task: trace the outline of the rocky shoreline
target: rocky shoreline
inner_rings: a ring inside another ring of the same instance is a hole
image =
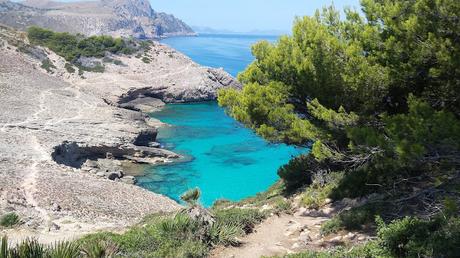
[[[12,38],[26,40],[23,34],[1,26],[0,35],[0,111],[0,213],[15,212],[22,218],[19,228],[2,230],[15,242],[26,237],[35,237],[44,242],[74,238],[84,234],[101,230],[120,231],[151,213],[175,211],[181,207],[168,198],[133,185],[135,178],[123,172],[123,161],[139,164],[153,164],[170,161],[179,155],[160,148],[156,141],[156,127],[160,123],[144,114],[167,103],[198,101],[215,99],[217,90],[223,87],[242,87],[239,83],[222,70],[201,67],[185,56],[162,44],[154,43],[144,55],[149,57],[149,63],[133,56],[110,56],[118,62],[105,63],[104,73],[86,72],[82,74],[68,72],[65,60],[47,49],[36,48],[52,63],[52,69],[44,69],[42,60],[29,51],[23,52]]]

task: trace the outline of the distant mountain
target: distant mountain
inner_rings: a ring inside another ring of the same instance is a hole
[[[183,22],[172,15],[154,11],[151,6],[148,0],[108,0],[92,1],[70,2],[59,2],[44,0],[29,0],[19,3],[13,2],[6,0],[0,0],[0,23],[22,30],[32,25],[48,28],[57,31],[76,33],[80,33],[86,35],[99,35],[103,34],[117,36],[123,36],[127,37],[132,36],[139,38],[159,38],[173,36],[188,36],[195,35],[193,29]]]
[[[288,31],[276,30],[256,30],[241,32],[224,29],[217,29],[209,27],[203,26],[191,26],[194,31],[199,34],[234,34],[255,35],[271,35],[276,36],[280,35],[289,34],[289,32]]]

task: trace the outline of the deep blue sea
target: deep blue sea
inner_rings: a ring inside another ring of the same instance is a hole
[[[240,200],[265,190],[277,180],[277,169],[293,157],[309,150],[296,148],[282,144],[270,144],[225,114],[224,110],[214,102],[168,105],[161,111],[152,113],[153,117],[157,118],[171,126],[160,128],[158,139],[166,148],[183,155],[183,159],[179,162],[149,168],[144,176],[139,178],[139,185],[152,191],[164,194],[178,201],[181,194],[190,188],[199,187],[202,192],[201,203],[206,206],[210,206],[214,201],[221,199]],[[189,56],[198,63],[213,67],[222,67],[234,75],[243,70],[254,59],[250,53],[250,46],[259,39],[276,40],[275,37],[266,37],[226,35],[206,35],[197,37],[172,38],[162,41]]]
[[[255,43],[261,40],[266,40],[270,42],[275,42],[279,36],[236,35],[203,34],[197,37],[173,37],[162,40],[162,43],[166,44],[185,54],[201,65],[217,68],[223,68],[233,76],[237,76],[237,74],[245,69],[247,65],[253,61],[253,57],[251,53],[251,46]]]

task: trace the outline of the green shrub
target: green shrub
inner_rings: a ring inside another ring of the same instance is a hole
[[[115,60],[114,59],[113,64],[118,65],[123,65],[123,62],[119,60]]]
[[[181,200],[182,200],[190,205],[196,205],[201,195],[201,191],[197,188],[195,188],[187,191],[180,196]]]
[[[75,69],[72,64],[71,64],[67,62],[66,62],[64,67],[66,67],[64,68],[68,71],[66,72],[73,73],[75,72]]]
[[[257,224],[264,220],[266,216],[258,210],[251,209],[231,208],[232,209],[217,210],[214,214],[217,222],[222,224],[229,225],[240,225],[245,233],[251,233],[256,224]]]
[[[213,245],[237,246],[241,244],[237,239],[238,236],[244,235],[243,225],[239,224],[235,223],[236,224],[226,224],[220,221],[214,223],[210,229],[209,234],[210,240]]]
[[[403,171],[397,168],[393,162],[389,161],[382,161],[380,162],[376,162],[355,170],[348,171],[338,183],[330,195],[332,199],[355,198],[364,196],[373,193],[382,191],[381,186],[392,185],[397,176],[405,176]]]
[[[143,58],[141,59],[143,62],[149,64],[147,63],[151,63],[151,59],[147,57],[143,56],[145,57],[141,57]]]
[[[20,221],[19,216],[15,213],[9,213],[2,215],[0,218],[0,226],[7,227],[11,227],[19,223]]]
[[[321,235],[326,235],[337,232],[343,229],[350,230],[359,230],[363,229],[363,227],[374,224],[375,216],[380,213],[383,209],[383,207],[377,204],[370,204],[366,205],[350,209],[351,210],[344,211],[339,214],[335,216],[330,220],[322,224],[321,231]]]
[[[385,224],[381,219],[377,218],[378,230],[378,238],[363,245],[355,246],[351,248],[340,248],[327,251],[317,252],[310,251],[303,253],[284,256],[291,258],[335,258],[339,257],[347,258],[354,257],[358,258],[391,257],[406,257],[410,258],[429,257],[435,257],[452,258],[457,257],[460,253],[460,218],[456,217],[447,217],[439,216],[430,220],[425,220],[413,217],[408,217],[394,221],[389,224]]]
[[[233,203],[231,200],[225,199],[219,199],[215,201],[214,202],[212,206],[212,209],[222,209],[227,207]]]
[[[6,257],[35,258],[45,258],[46,252],[45,246],[39,243],[38,242],[37,240],[33,239],[27,239],[22,242],[18,244],[13,248],[11,248],[8,252],[8,256]]]
[[[321,230],[320,230],[322,235],[327,235],[338,232],[340,230],[343,228],[343,225],[340,219],[336,216],[331,219],[325,222],[321,225]]]
[[[158,215],[150,216],[143,221],[143,225],[134,227],[125,233],[120,235],[109,233],[102,233],[89,235],[79,241],[83,247],[88,243],[110,243],[117,246],[119,252],[129,257],[204,257],[207,253],[209,249],[209,243],[207,239],[202,239],[203,235],[197,232],[204,232],[199,223],[182,214],[173,216],[169,215]],[[99,252],[101,248],[97,246],[92,247],[87,251],[95,252]]]
[[[105,70],[105,66],[102,64],[98,62],[93,66],[95,67],[85,67],[87,66],[78,65],[79,71],[79,75],[83,75],[83,73],[84,71],[98,73],[103,73]]]
[[[383,250],[380,247],[376,241],[372,241],[365,244],[351,247],[352,248],[339,247],[335,249],[323,251],[308,251],[300,253],[283,256],[283,257],[288,258],[378,258],[391,258],[392,256],[387,253]]]
[[[302,196],[301,203],[311,208],[318,208],[325,205],[326,199],[331,197],[332,194],[343,177],[343,173],[337,172],[333,172],[328,174],[320,176],[315,176],[312,181],[314,181],[306,189]]]
[[[59,242],[48,248],[47,252],[47,256],[50,258],[72,258],[79,257],[80,253],[80,247],[78,243],[74,242]]]
[[[278,170],[278,174],[285,184],[287,191],[297,189],[302,186],[308,184],[312,183],[312,176],[310,171],[311,167],[309,165],[311,162],[312,157],[309,155],[302,155],[290,160],[289,163],[283,166]]]
[[[289,201],[285,199],[280,199],[275,202],[274,203],[274,212],[280,213],[283,212],[287,213],[291,213],[292,206],[290,201]]]
[[[111,63],[115,60],[109,57],[104,57],[102,60],[103,63]]]
[[[55,67],[54,65],[50,59],[47,58],[43,60],[41,65],[40,67],[44,69],[49,73],[53,73],[53,69],[56,69],[56,65]]]
[[[0,257],[3,258],[73,258],[80,257],[80,246],[75,242],[58,242],[52,245],[45,245],[38,243],[38,241],[34,239],[27,239],[19,243],[15,246],[9,246],[8,243],[7,236],[0,238]],[[90,257],[96,257],[94,256],[87,256]]]
[[[119,248],[117,244],[111,241],[96,241],[94,242],[86,242],[83,244],[81,249],[85,256],[88,257],[94,258],[105,257],[114,257],[119,254]]]
[[[456,217],[446,218],[442,216],[429,220],[424,220],[413,217],[408,217],[394,221],[387,225],[380,219],[377,221],[379,225],[378,232],[379,242],[383,249],[397,257],[459,257],[456,255],[460,254],[460,218]]]
[[[98,36],[84,37],[80,35],[74,35],[67,33],[54,32],[49,30],[33,26],[28,29],[28,35],[29,41],[33,44],[39,45],[47,47],[70,62],[73,62],[81,56],[88,57],[104,57],[107,51],[114,54],[132,54],[140,48],[136,45],[134,41],[130,41],[120,38],[114,38],[110,36]]]

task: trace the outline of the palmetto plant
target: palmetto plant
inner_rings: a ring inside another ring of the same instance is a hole
[[[116,257],[119,253],[119,246],[116,244],[110,241],[96,241],[98,242],[93,242],[84,244],[82,247],[82,251],[84,255],[83,257],[92,258],[109,258]]]
[[[201,190],[200,192],[199,188],[195,188],[187,191],[180,196],[181,199],[185,202],[191,206],[194,206],[198,204],[198,201],[201,195]]]
[[[46,250],[44,246],[34,239],[27,239],[18,244],[14,247],[10,248],[8,245],[8,241],[6,236],[4,236],[1,241],[0,257],[11,258],[41,258],[46,257]]]
[[[49,247],[46,253],[47,253],[47,257],[52,258],[73,258],[80,257],[80,245],[75,242],[58,242],[53,245],[53,246]]]
[[[39,243],[36,239],[27,239],[19,243],[13,247],[8,246],[8,240],[6,236],[1,238],[0,245],[0,258],[75,258],[82,257],[81,254],[79,245],[73,242],[56,242],[55,244],[47,246]]]

